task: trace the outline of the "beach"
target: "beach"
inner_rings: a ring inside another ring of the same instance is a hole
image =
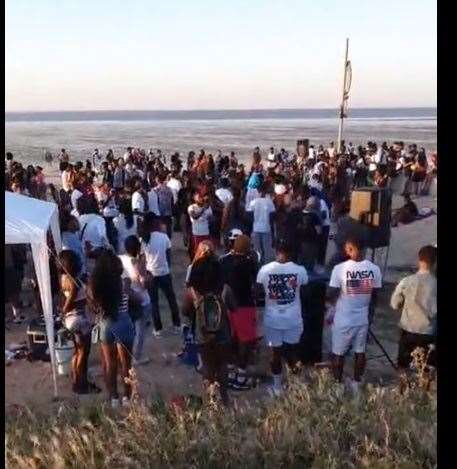
[[[96,147],[103,156],[111,147],[116,157],[122,156],[128,145],[153,150],[161,149],[166,155],[178,151],[184,158],[190,150],[197,152],[202,148],[207,152],[215,154],[219,148],[224,154],[234,150],[240,161],[246,164],[250,161],[254,147],[259,146],[265,157],[271,145],[277,149],[284,148],[290,152],[296,152],[296,142],[300,139],[310,139],[310,144],[327,146],[330,141],[336,141],[338,128],[337,111],[305,110],[293,112],[285,110],[267,112],[253,111],[233,112],[223,111],[203,112],[178,112],[161,115],[118,113],[70,113],[6,115],[5,143],[7,151],[11,151],[19,161],[29,164],[44,164],[44,152],[48,149],[55,157],[64,147],[74,161],[89,159]],[[436,108],[416,109],[382,109],[352,110],[344,125],[344,137],[347,143],[351,142],[356,146],[371,141],[391,143],[395,141],[414,143],[430,152],[436,150],[437,132]]]
[[[414,270],[418,248],[426,244],[435,244],[437,240],[437,217],[434,215],[423,220],[393,228],[384,285],[373,326],[373,331],[394,360],[397,354],[399,313],[392,310],[389,305],[390,295],[396,283]],[[151,362],[138,368],[141,396],[148,398],[159,395],[167,400],[177,395],[200,395],[202,390],[201,377],[194,369],[181,363],[176,354],[182,348],[182,338],[165,332],[162,338],[154,338],[149,327],[145,347],[145,355],[151,358]],[[19,406],[27,406],[51,411],[63,402],[76,405],[95,400],[102,400],[103,396],[77,396],[72,393],[70,379],[66,375],[58,378],[60,400],[53,403],[52,375],[49,363],[18,360],[5,368],[5,411],[13,410]],[[368,342],[368,352],[367,381],[386,384],[396,379],[396,374],[391,367],[376,344]],[[183,245],[180,233],[174,233],[172,253],[172,275],[178,303],[182,301],[185,275],[188,262],[187,252]],[[269,355],[262,343],[256,358],[255,371],[260,382],[257,388],[243,393],[231,393],[235,399],[252,401],[266,396],[266,377],[269,373]],[[26,334],[26,325],[11,325],[5,332],[5,346],[25,340]],[[102,378],[98,346],[93,346],[90,358],[90,370],[95,381],[102,387]],[[171,328],[171,319],[165,298],[161,294],[160,303],[165,330]],[[419,208],[424,207],[436,208],[436,199],[432,197],[421,197],[414,199]],[[376,254],[375,261],[380,265],[384,265],[386,249],[381,249]],[[402,198],[394,196],[393,208],[400,207]],[[327,259],[331,256],[334,248],[333,241],[329,241]],[[262,335],[261,325],[258,335]],[[350,362],[346,368],[350,372]],[[28,297],[31,292],[24,292]],[[11,314],[7,309],[7,317]]]

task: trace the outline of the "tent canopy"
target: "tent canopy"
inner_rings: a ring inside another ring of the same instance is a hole
[[[5,191],[5,244],[31,244],[33,258],[40,294],[45,321],[54,383],[54,392],[57,397],[57,387],[54,348],[54,325],[52,296],[50,283],[49,252],[47,244],[47,232],[50,227],[57,252],[61,250],[61,242],[58,213],[58,209],[56,204]]]

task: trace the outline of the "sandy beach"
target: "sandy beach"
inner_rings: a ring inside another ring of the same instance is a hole
[[[390,309],[389,301],[392,290],[398,280],[413,271],[418,249],[425,244],[435,244],[437,239],[436,214],[423,220],[393,228],[384,284],[373,326],[373,331],[394,360],[397,352],[399,313]],[[201,377],[194,369],[182,364],[176,356],[182,345],[181,338],[165,332],[162,338],[154,338],[149,328],[146,335],[145,355],[152,359],[149,363],[138,368],[141,396],[146,397],[159,395],[167,399],[177,395],[201,394]],[[59,404],[52,401],[52,383],[50,363],[30,362],[18,359],[5,368],[5,406],[7,411],[17,406],[27,406],[51,409]],[[395,374],[375,343],[368,342],[368,352],[367,381],[385,383],[395,378]],[[181,301],[188,258],[180,233],[174,233],[172,255],[172,275],[178,303]],[[266,395],[265,382],[269,373],[269,357],[262,342],[256,357],[256,363],[253,371],[259,378],[259,385],[253,390],[236,394],[232,391],[232,396],[250,400],[260,398]],[[60,400],[77,405],[93,399],[103,399],[103,395],[97,396],[77,396],[71,392],[70,378],[63,376],[58,377]],[[16,325],[9,323],[5,335],[6,348],[13,343],[23,342],[26,338],[26,325]],[[90,373],[99,386],[103,387],[98,346],[93,346],[90,359]],[[160,303],[165,330],[171,327],[171,319],[165,299],[161,295]],[[430,207],[436,209],[436,197],[419,197],[414,200],[419,207]],[[46,169],[47,181],[59,185],[59,175],[56,167]],[[384,265],[387,249],[377,251],[375,259],[380,266]],[[393,208],[401,206],[402,198],[394,195]],[[328,258],[333,254],[334,244],[330,240],[327,254]],[[27,317],[32,317],[34,310],[30,308],[26,313]],[[30,291],[24,290],[24,297],[30,296]],[[10,317],[11,313],[7,308],[6,317]],[[259,310],[259,320],[263,313]],[[258,335],[262,335],[261,326]]]

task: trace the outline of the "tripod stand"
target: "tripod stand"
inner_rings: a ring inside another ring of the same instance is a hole
[[[381,357],[384,356],[388,360],[390,364],[396,372],[398,368],[385,349],[375,335],[371,329],[369,327],[368,332],[369,336],[373,339],[376,344],[381,350],[383,354]],[[372,357],[375,358],[379,358],[377,357]]]

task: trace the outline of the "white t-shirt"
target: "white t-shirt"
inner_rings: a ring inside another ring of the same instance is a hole
[[[160,216],[160,212],[158,202],[158,198],[157,193],[154,191],[156,190],[152,190],[148,192],[148,202],[149,212],[151,212],[158,216]]]
[[[83,235],[81,240],[84,246],[86,241],[90,242],[92,246],[92,249],[109,246],[109,244],[106,229],[106,223],[103,217],[99,215],[95,214],[84,214],[79,216],[79,222],[81,233],[84,229]]]
[[[215,194],[222,203],[226,206],[228,205],[233,198],[232,192],[229,189],[225,188],[220,188],[215,191]]]
[[[314,159],[315,157],[315,152],[314,148],[309,147],[311,148],[308,149],[308,159]]]
[[[340,288],[340,295],[336,304],[336,311],[334,321],[335,327],[347,327],[368,325],[368,318],[369,306],[373,289],[382,287],[382,279],[379,267],[368,260],[357,262],[352,260],[348,260],[335,266],[332,272],[329,287]]]
[[[150,234],[150,239],[148,243],[142,243],[142,251],[144,252],[146,260],[146,269],[154,276],[163,276],[170,273],[168,262],[166,254],[168,249],[171,249],[171,241],[165,233],[155,231]]]
[[[251,201],[248,207],[247,211],[252,211],[254,220],[253,225],[253,232],[262,233],[271,233],[270,220],[270,214],[275,212],[275,207],[272,201],[269,197],[260,197]]]
[[[300,293],[300,286],[308,284],[308,276],[305,268],[292,262],[282,263],[275,261],[263,266],[258,273],[257,278],[257,283],[263,285],[265,292],[265,301],[264,326],[277,329],[287,329],[303,326]]]
[[[329,157],[333,158],[335,156],[336,152],[336,148],[334,147],[331,147],[327,148],[327,151],[329,155]]]
[[[118,256],[122,263],[124,270],[121,278],[129,278],[131,281],[131,287],[134,292],[138,294],[141,299],[141,306],[148,306],[150,303],[150,297],[146,288],[142,286],[139,280],[139,274],[138,269],[136,263],[138,262],[137,259],[133,258],[126,254]]]
[[[174,178],[170,178],[170,179],[167,183],[167,185],[171,190],[173,194],[174,203],[176,204],[178,200],[178,194],[182,187],[181,183],[178,179]]]
[[[132,235],[137,235],[137,221],[136,217],[133,217],[133,223],[131,227],[127,229],[126,220],[123,214],[119,214],[118,216],[113,219],[113,223],[117,231],[118,235],[118,239],[117,254],[125,254],[125,248],[124,243],[127,238]]]
[[[205,208],[203,212],[198,219],[195,219],[190,216],[190,212],[194,211],[198,213],[203,209],[196,204],[193,204],[188,207],[188,211],[190,219],[192,226],[192,234],[195,236],[209,236],[209,219],[212,215],[211,207]]]
[[[141,213],[143,213],[145,209],[145,203],[142,195],[139,191],[135,191],[132,196],[131,202],[132,210],[133,211],[137,210]]]

